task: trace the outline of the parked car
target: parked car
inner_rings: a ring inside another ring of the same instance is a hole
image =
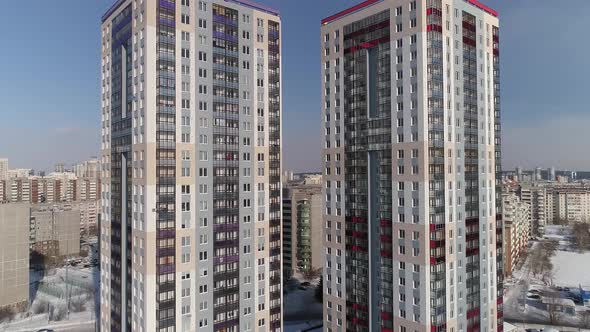
[[[537,289],[531,289],[527,292],[530,293],[540,295],[541,293],[541,291]]]
[[[533,300],[541,300],[541,296],[537,294],[529,294],[531,293],[527,294],[527,298]]]

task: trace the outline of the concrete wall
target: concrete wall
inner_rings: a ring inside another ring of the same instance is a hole
[[[31,212],[31,240],[32,244],[50,241],[56,241],[58,246],[58,252],[54,254],[61,256],[68,256],[79,255],[80,249],[80,222],[81,218],[79,206],[68,204],[49,204],[45,205],[33,205]],[[42,252],[40,254],[50,254]]]
[[[0,204],[0,307],[9,306],[17,306],[21,308],[25,308],[28,302],[29,292],[29,229],[30,205],[24,203],[16,203],[12,204]]]

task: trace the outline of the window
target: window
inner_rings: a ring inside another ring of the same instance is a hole
[[[181,193],[184,194],[190,194],[190,185],[182,185],[181,188]]]
[[[186,24],[190,24],[190,16],[185,14],[182,14],[181,17],[181,23]]]
[[[181,56],[184,58],[190,58],[190,50],[186,48],[182,48],[181,51]]]

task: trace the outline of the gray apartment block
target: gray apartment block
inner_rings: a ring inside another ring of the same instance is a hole
[[[59,204],[34,204],[31,209],[30,228],[30,238],[31,250],[36,252],[41,255],[49,257],[59,257],[61,258],[80,255],[80,230],[81,218],[80,209],[78,204],[64,203]]]

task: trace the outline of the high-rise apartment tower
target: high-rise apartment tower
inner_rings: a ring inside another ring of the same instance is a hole
[[[323,160],[325,203],[324,327],[329,331],[377,331],[466,332],[502,330],[502,222],[499,184],[500,160],[499,24],[497,12],[474,0],[368,0],[321,21],[321,61],[323,138]]]
[[[282,328],[281,249],[281,21],[276,10],[245,0],[119,0],[102,17],[102,144],[101,169],[103,186],[101,232],[101,326],[103,331],[277,331]]]

